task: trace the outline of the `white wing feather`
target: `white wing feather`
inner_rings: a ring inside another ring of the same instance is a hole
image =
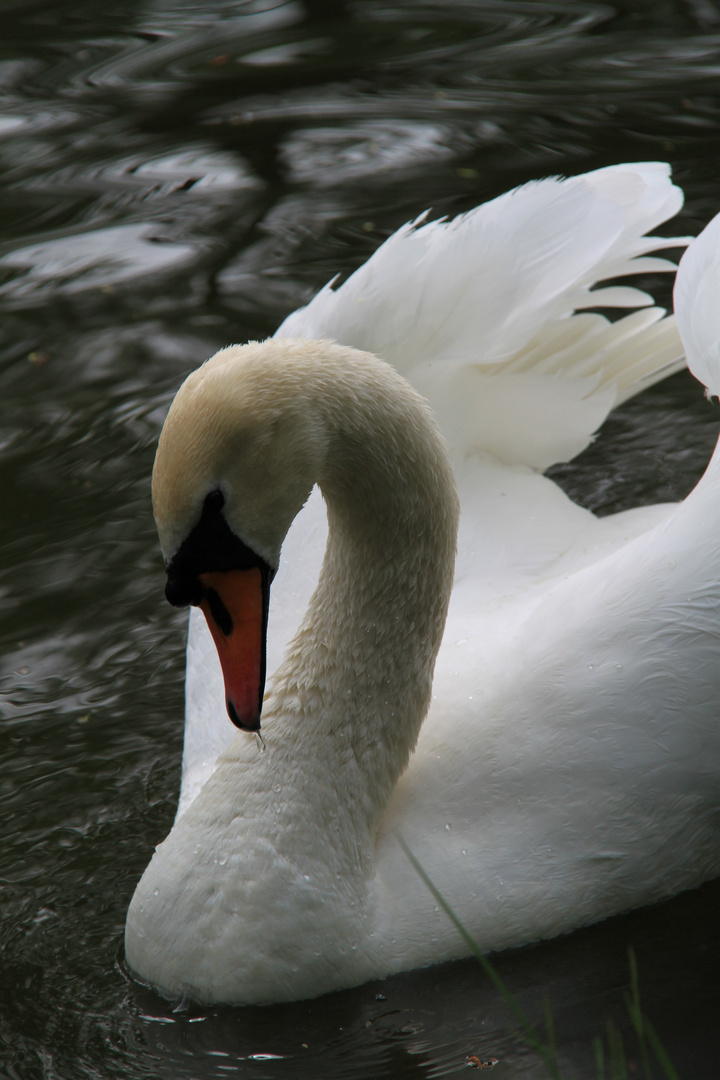
[[[430,401],[450,441],[453,459],[475,450],[488,451],[506,463],[522,463],[541,469],[576,456],[587,444],[614,405],[682,366],[682,350],[674,320],[657,307],[610,323],[602,314],[572,314],[597,307],[648,307],[654,302],[647,293],[624,285],[593,289],[598,281],[653,271],[674,272],[674,263],[648,254],[670,246],[684,246],[689,238],[666,239],[644,235],[682,208],[683,193],[671,183],[667,164],[645,163],[610,167],[571,179],[550,178],[520,187],[453,220],[422,224],[423,217],[402,227],[337,290],[328,285],[305,307],[288,316],[275,337],[327,337],[375,353],[395,365]]]
[[[720,395],[720,215],[717,215],[702,232],[682,258],[678,271],[675,287],[675,302],[679,327],[687,352],[688,366],[697,379],[703,383],[713,396]]]

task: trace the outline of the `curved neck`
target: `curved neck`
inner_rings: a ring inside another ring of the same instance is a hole
[[[335,370],[331,393],[326,386],[317,408],[326,434],[326,452],[318,478],[328,509],[329,536],[319,584],[299,630],[271,684],[263,719],[269,738],[285,745],[293,763],[292,774],[317,786],[320,762],[327,759],[322,798],[354,816],[353,827],[374,830],[413,748],[430,701],[434,663],[441,641],[453,579],[458,510],[454,481],[443,440],[425,402],[387,366],[353,350],[342,350],[347,362]]]

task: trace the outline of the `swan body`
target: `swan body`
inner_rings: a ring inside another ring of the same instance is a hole
[[[720,872],[720,736],[717,719],[720,684],[720,462],[717,451],[699,485],[682,504],[637,509],[600,520],[573,504],[540,470],[583,449],[613,405],[683,364],[677,325],[634,288],[591,289],[597,281],[670,265],[648,254],[670,243],[644,234],[677,211],[682,199],[663,165],[616,166],[567,181],[547,180],[510,193],[454,222],[408,225],[338,290],[325,289],[266,342],[223,350],[187,379],[170,411],[157,456],[152,489],[161,544],[170,565],[201,519],[209,492],[221,491],[224,527],[278,576],[272,584],[268,647],[269,686],[261,717],[267,750],[233,727],[225,713],[221,667],[201,614],[191,611],[182,788],[177,820],[139,883],[128,914],[125,949],[132,969],[166,994],[246,1004],[308,997],[408,968],[464,955],[465,946],[398,848],[398,831],[483,949],[498,949],[553,935],[701,883]],[[720,264],[717,221],[684,255],[676,290],[678,315],[691,366],[714,394],[720,391],[714,299]],[[601,303],[638,309],[613,323],[584,309]]]

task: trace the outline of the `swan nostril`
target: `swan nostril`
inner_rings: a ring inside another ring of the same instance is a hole
[[[218,627],[225,636],[229,637],[233,629],[233,619],[217,591],[211,587],[206,586],[204,590],[204,598],[207,600],[211,615]]]

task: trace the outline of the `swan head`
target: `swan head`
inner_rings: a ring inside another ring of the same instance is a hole
[[[153,509],[167,570],[166,598],[176,606],[197,605],[204,611],[223,667],[228,715],[243,730],[258,730],[265,677],[265,642],[270,583],[277,569],[283,539],[314,485],[324,450],[323,432],[311,406],[302,375],[302,355],[309,345],[274,340],[223,349],[187,378],[174,399],[160,437],[153,472],[152,489]]]

